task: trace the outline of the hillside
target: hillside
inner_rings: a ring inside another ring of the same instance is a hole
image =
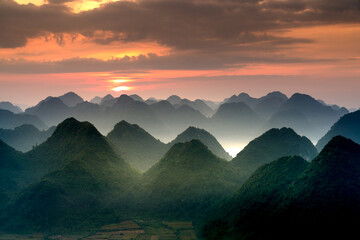
[[[49,139],[38,147],[24,155],[28,166],[29,174],[33,175],[28,179],[35,179],[32,184],[23,190],[11,203],[7,211],[6,220],[3,224],[7,230],[26,231],[55,231],[67,229],[77,230],[85,224],[95,225],[100,224],[107,219],[91,219],[90,216],[96,216],[101,213],[102,209],[114,201],[124,202],[128,186],[140,176],[123,160],[117,156],[105,139],[90,123],[78,121],[70,118],[61,123]]]
[[[356,112],[349,113],[345,115],[331,127],[331,128],[318,142],[316,146],[319,152],[320,151],[321,151],[326,144],[334,137],[338,135],[340,135],[350,139],[355,142],[360,144],[360,111],[356,111]]]
[[[141,171],[145,171],[157,162],[164,154],[168,148],[165,144],[160,141],[156,139],[139,126],[135,124],[131,124],[125,121],[122,121],[115,125],[114,129],[107,135],[107,138],[112,145],[114,146],[114,150],[126,161],[133,167]]]
[[[282,128],[280,129],[272,129],[252,141],[232,160],[232,164],[240,168],[245,175],[251,175],[258,167],[284,156],[291,156],[298,155],[310,162],[317,154],[316,149],[308,138],[299,136],[296,132],[289,128]]]
[[[26,152],[45,141],[45,140],[51,136],[55,129],[55,127],[49,128],[51,129],[41,131],[32,125],[26,124],[20,126],[13,129],[4,129],[0,128],[0,139],[6,143],[19,151]]]
[[[169,146],[173,146],[174,144],[182,142],[182,143],[193,140],[194,139],[200,140],[202,143],[208,147],[210,151],[212,151],[215,155],[219,157],[227,160],[231,160],[231,156],[227,153],[216,139],[215,137],[205,130],[194,127],[189,127],[183,132],[177,136],[174,140],[169,143]]]
[[[148,203],[150,203],[152,213],[170,218],[197,218],[203,215],[208,208],[233,191],[236,187],[239,180],[235,170],[224,160],[217,157],[202,143],[198,140],[191,140],[190,142],[182,143],[178,143],[171,147],[161,160],[157,163],[144,174],[144,179],[145,187],[149,192]]]

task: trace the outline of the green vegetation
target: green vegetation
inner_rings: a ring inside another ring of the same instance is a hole
[[[0,139],[7,143],[9,145],[22,152],[26,152],[30,150],[38,145],[42,143],[51,136],[55,129],[55,126],[45,131],[41,131],[32,125],[25,124],[20,126],[13,129],[0,129]]]
[[[244,175],[249,176],[259,167],[284,156],[293,156],[298,155],[309,161],[313,159],[317,154],[316,148],[313,145],[310,140],[305,137],[302,137],[297,134],[290,128],[283,128],[279,129],[272,129],[250,142],[232,161],[233,164],[239,168]]]
[[[181,218],[188,219],[201,217],[209,207],[220,200],[227,195],[234,191],[240,181],[237,171],[225,160],[221,159],[216,156],[202,143],[198,140],[192,140],[189,142],[175,144],[165,155],[162,159],[145,173],[144,178],[145,187],[149,193],[148,202],[153,214],[157,214],[171,218]]]
[[[107,135],[107,138],[114,147],[114,150],[122,157],[132,166],[137,169],[141,171],[145,171],[153,165],[164,155],[168,148],[165,144],[151,136],[151,135],[137,125],[135,124],[131,124],[125,121],[122,121],[115,125],[114,129]]]
[[[227,160],[231,160],[231,156],[227,153],[216,139],[216,138],[206,131],[205,130],[194,127],[189,127],[183,132],[177,136],[174,140],[169,143],[170,146],[173,146],[174,144],[182,142],[182,143],[190,141],[194,139],[198,139],[199,140],[205,145],[209,148],[209,150],[219,157]]]
[[[360,111],[356,111],[356,112],[346,114],[337,122],[336,122],[326,134],[326,135],[321,138],[318,142],[316,146],[316,147],[320,152],[328,142],[334,137],[338,135],[340,135],[350,139],[357,143],[360,143]]]
[[[52,137],[35,149],[24,155],[24,161],[30,170],[27,173],[28,178],[34,181],[30,186],[24,189],[8,207],[7,216],[2,220],[6,229],[18,231],[34,230],[39,231],[60,231],[64,229],[71,229],[75,230],[92,224],[97,225],[103,223],[101,219],[96,222],[87,219],[98,214],[105,207],[115,201],[122,202],[126,208],[123,196],[127,195],[130,184],[139,179],[140,175],[123,160],[118,157],[101,134],[89,123],[83,122],[70,118],[59,125]]]
[[[298,239],[315,238],[334,238],[347,239],[357,233],[357,224],[360,219],[360,146],[348,139],[339,136],[332,139],[320,154],[309,164],[297,157],[293,158],[284,158],[259,168],[240,189],[231,200],[225,203],[205,226],[202,233],[206,239],[263,239],[268,238],[285,239],[294,238]]]

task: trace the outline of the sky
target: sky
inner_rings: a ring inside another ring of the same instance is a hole
[[[260,97],[271,91],[281,91],[289,96],[297,92],[309,94],[330,104],[360,108],[360,0],[131,0],[124,1],[98,0],[93,1],[71,0],[0,0],[0,101],[10,101],[14,103],[32,105],[49,96],[58,96],[72,90],[88,101],[95,96],[130,94],[138,94],[144,98],[153,97],[162,99],[174,94],[191,99],[207,99],[219,101],[234,94],[246,92],[255,97]]]

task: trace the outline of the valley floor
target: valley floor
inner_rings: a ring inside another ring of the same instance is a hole
[[[48,235],[40,233],[20,235],[22,234],[10,234],[0,233],[0,240],[43,240],[47,239],[58,240],[124,240],[132,240],[195,240],[197,239],[194,228],[191,222],[187,222],[173,221],[171,222],[155,220],[128,220],[119,223],[103,226],[95,232],[73,235]]]

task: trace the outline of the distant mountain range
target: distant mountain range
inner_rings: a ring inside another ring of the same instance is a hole
[[[306,136],[314,142],[318,141],[340,117],[349,112],[347,109],[334,105],[329,105],[308,95],[296,93],[289,98],[281,92],[272,92],[260,98],[255,98],[245,93],[232,96],[221,103],[198,99],[193,101],[173,95],[164,100],[150,98],[146,100],[135,94],[128,96],[123,94],[117,98],[109,94],[103,97],[95,97],[89,102],[84,101],[81,97],[72,92],[70,92],[58,97],[49,97],[39,102],[36,106],[26,109],[25,113],[37,116],[48,126],[56,125],[69,117],[74,117],[82,121],[88,121],[94,124],[102,134],[108,134],[116,123],[122,120],[142,126],[146,131],[165,142],[171,141],[179,133],[192,126],[212,132],[219,141],[234,142],[247,142],[267,130],[274,128],[290,127],[300,134]],[[0,125],[3,129],[9,127]]]
[[[26,152],[39,145],[52,135],[56,127],[49,128],[48,130],[40,130],[32,125],[26,124],[20,126],[13,129],[4,129],[0,128],[0,139],[6,143],[14,148],[23,152]]]
[[[21,108],[17,106],[12,104],[13,103],[7,102],[0,102],[0,109],[5,110],[7,110],[12,112],[16,114],[18,113],[22,113],[23,112]]]
[[[12,128],[18,127],[25,124],[30,124],[36,127],[37,128],[42,130],[47,128],[46,124],[38,117],[33,115],[20,113],[21,114],[16,114],[10,111],[0,109],[0,128],[7,129],[14,129]]]

